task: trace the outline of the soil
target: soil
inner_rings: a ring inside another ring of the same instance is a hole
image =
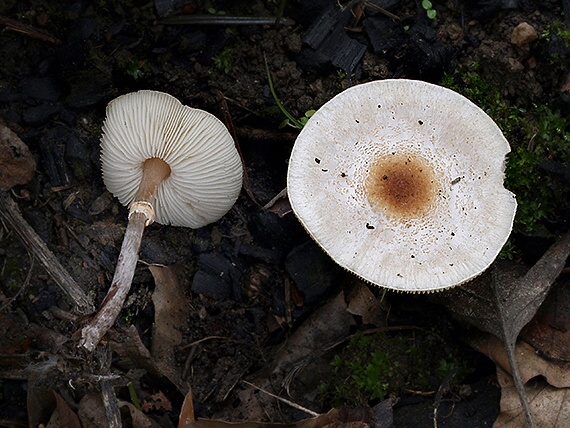
[[[287,1],[280,24],[164,24],[161,19],[183,12],[188,18],[200,12],[210,18],[234,16],[276,17],[280,4],[276,0],[234,1],[67,1],[0,1],[3,30],[0,34],[0,116],[29,148],[37,165],[32,180],[8,191],[29,224],[97,306],[103,300],[110,284],[127,221],[127,210],[106,191],[100,172],[99,141],[106,104],[118,95],[141,89],[153,89],[173,94],[185,104],[212,112],[231,127],[247,170],[244,190],[233,209],[217,223],[195,230],[153,224],[145,232],[133,286],[115,328],[93,355],[77,349],[77,332],[89,317],[78,314],[33,253],[6,224],[0,231],[1,303],[4,334],[0,363],[0,420],[11,426],[22,426],[32,419],[46,423],[29,402],[42,397],[37,391],[55,391],[72,409],[93,392],[99,393],[101,376],[111,375],[118,398],[128,400],[128,383],[135,383],[138,396],[148,404],[154,394],[162,393],[162,401],[145,413],[160,426],[176,426],[185,392],[191,387],[196,416],[230,421],[259,420],[291,423],[308,417],[305,412],[249,392],[244,380],[269,385],[266,369],[278,367],[279,350],[330,300],[360,283],[357,279],[339,270],[310,239],[282,199],[271,202],[286,186],[287,159],[299,130],[290,126],[279,128],[285,118],[270,91],[268,69],[280,101],[297,119],[351,85],[384,78],[412,78],[437,83],[446,75],[458,76],[475,66],[483,78],[497,85],[510,103],[527,109],[546,104],[568,109],[568,72],[568,52],[543,35],[559,22],[564,27],[563,1],[433,1],[436,18],[432,20],[417,1],[345,1],[343,14],[337,1]],[[395,427],[433,426],[434,403],[439,403],[439,426],[490,426],[498,415],[500,394],[493,364],[460,341],[465,329],[423,296],[387,293],[377,323],[364,323],[360,314],[346,324],[350,334],[381,326],[414,326],[435,332],[458,351],[470,372],[446,391],[440,378],[429,393],[391,391]],[[186,315],[170,372],[165,368],[154,374],[146,365],[126,357],[118,343],[138,343],[152,349],[156,304],[152,297],[157,286],[149,265],[171,266],[184,291]],[[315,391],[331,375],[330,360],[323,359],[303,385],[293,384],[291,397],[279,386],[272,391],[321,414],[335,405]],[[511,35],[520,23],[528,23],[532,30],[514,43]],[[340,35],[335,50],[325,45],[331,34]],[[134,325],[141,341],[134,340],[129,325]],[[380,300],[383,290],[367,288]],[[373,408],[381,399],[359,404]],[[347,342],[343,339],[330,357]],[[259,403],[247,402],[254,394]]]

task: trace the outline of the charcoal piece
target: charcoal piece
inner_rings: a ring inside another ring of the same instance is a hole
[[[67,206],[65,210],[67,214],[87,224],[90,224],[94,221],[88,211],[88,207],[85,206],[81,198],[75,198],[71,204]]]
[[[306,304],[316,303],[325,294],[332,285],[334,280],[341,271],[341,269],[312,239],[294,248],[288,255],[285,264],[286,270],[294,281],[298,289],[303,293]]]
[[[366,46],[363,44],[349,37],[342,28],[337,27],[329,37],[319,46],[319,50],[325,57],[329,57],[332,64],[336,67],[349,73],[352,73],[362,58],[366,50]]]
[[[21,83],[23,95],[30,99],[44,101],[54,102],[58,100],[60,96],[60,90],[55,80],[50,77],[29,77],[24,79]]]
[[[344,29],[351,16],[346,11],[342,12],[334,8],[327,10],[316,19],[314,23],[304,36],[303,41],[311,48],[315,51],[315,57],[322,63],[323,59],[330,63],[336,67],[350,73],[354,70],[362,58],[366,49],[365,45],[350,37],[346,33]]]
[[[195,293],[202,294],[208,297],[218,300],[222,300],[230,298],[237,300],[241,298],[240,282],[243,271],[237,265],[222,254],[213,252],[200,254],[198,258],[198,270],[193,278],[191,289]]]
[[[570,166],[558,161],[547,159],[540,162],[539,165],[540,168],[548,172],[556,174],[566,181],[570,183]]]
[[[147,239],[143,239],[140,251],[140,258],[151,264],[162,264],[167,265],[173,263],[172,255],[167,254],[164,247],[159,240],[146,238]]]
[[[71,22],[64,41],[59,47],[57,51],[57,64],[59,75],[66,79],[79,71],[91,68],[91,47],[87,39],[97,35],[98,31],[98,25],[93,17],[85,17]]]
[[[239,247],[239,254],[258,260],[271,264],[272,263],[279,263],[282,258],[282,251],[275,248],[265,248],[261,246],[254,244],[241,243]]]
[[[70,93],[66,100],[67,105],[72,108],[77,109],[92,106],[108,99],[115,95],[110,76],[104,72],[94,69],[89,69],[76,73],[69,77]]]
[[[410,37],[417,39],[422,39],[428,42],[435,42],[437,39],[437,33],[435,29],[429,25],[422,22],[418,22],[410,28],[408,32]]]
[[[329,8],[316,19],[303,38],[304,43],[305,43],[314,49],[317,49],[324,42],[328,35],[338,27],[344,27],[348,22],[348,16],[344,16],[335,8]]]
[[[419,26],[414,30],[410,28],[410,35],[406,45],[404,47],[404,52],[401,56],[406,72],[410,77],[435,82],[439,80],[445,72],[449,70],[451,63],[456,54],[457,50],[451,46],[445,44],[437,39],[428,31],[424,31],[424,26]]]
[[[154,4],[157,15],[161,18],[165,17],[182,8],[186,4],[190,2],[187,0],[154,0]]]
[[[398,0],[369,0],[367,3],[368,8],[366,10],[367,14],[372,15],[375,13],[383,13],[377,9],[380,8],[389,11],[396,7],[402,1]],[[372,6],[378,6],[376,8]]]
[[[55,238],[53,231],[53,222],[51,217],[47,217],[47,212],[44,210],[40,210],[32,208],[28,208],[22,212],[23,216],[25,219],[37,234],[48,246],[52,243]]]
[[[69,129],[63,126],[59,126],[48,130],[41,135],[39,147],[41,153],[42,165],[45,173],[51,186],[60,186],[70,184],[69,176],[64,158],[65,142],[68,137]]]
[[[309,27],[315,23],[315,17],[320,16],[325,11],[331,8],[331,0],[311,0],[309,1],[304,1],[296,2],[295,7],[291,8],[287,11],[287,16],[293,19],[295,22],[303,27]]]
[[[43,103],[36,106],[28,107],[23,113],[23,119],[25,123],[29,125],[38,126],[44,124],[50,120],[51,118],[59,113],[61,109],[61,105],[57,104],[54,105],[49,103]]]
[[[368,37],[374,53],[383,54],[399,46],[404,42],[406,35],[401,24],[383,16],[378,16],[376,17],[368,18],[363,21],[363,26]]]
[[[90,153],[88,149],[86,140],[80,138],[74,134],[70,134],[66,142],[65,155],[65,159],[73,172],[76,179],[82,180],[93,175],[93,170],[90,158]]]
[[[119,253],[118,249],[111,245],[104,245],[96,254],[94,249],[93,251],[93,257],[103,269],[107,272],[111,274],[114,272],[116,265],[118,259]]]
[[[519,0],[480,0],[478,1],[464,2],[471,18],[482,22],[486,22],[495,18],[496,18],[498,13],[503,10],[515,9],[519,8]]]

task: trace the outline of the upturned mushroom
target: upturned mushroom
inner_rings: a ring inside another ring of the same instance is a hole
[[[485,271],[497,256],[510,234],[517,206],[515,196],[503,187],[505,159],[510,147],[499,128],[487,114],[463,96],[446,88],[419,81],[390,79],[357,85],[337,95],[315,113],[299,134],[290,157],[287,181],[288,194],[293,211],[313,239],[342,267],[373,284],[398,291],[429,292],[445,289],[467,282]]]
[[[220,219],[234,204],[241,190],[243,170],[241,159],[231,136],[223,123],[210,113],[185,106],[172,96],[161,92],[144,90],[121,96],[110,102],[107,107],[101,140],[101,154],[103,179],[108,190],[117,197],[123,205],[129,206],[128,223],[111,287],[94,318],[82,329],[80,345],[91,352],[114,322],[120,311],[130,288],[138,258],[144,228],[155,221],[161,224],[199,228]]]

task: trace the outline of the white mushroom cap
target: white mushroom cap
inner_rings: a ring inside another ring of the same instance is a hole
[[[116,196],[123,205],[131,205],[141,181],[143,163],[150,158],[160,158],[171,168],[170,175],[158,186],[154,206],[157,223],[197,228],[218,220],[233,206],[239,194],[242,184],[243,167],[232,137],[223,123],[210,113],[183,105],[175,98],[163,92],[143,90],[118,97],[108,104],[101,138],[103,179],[108,190]]]
[[[401,79],[371,82],[353,87],[337,95],[314,114],[299,134],[291,154],[287,180],[288,194],[293,210],[310,235],[338,264],[371,283],[394,290],[414,292],[435,291],[461,284],[481,274],[494,260],[507,240],[512,228],[516,207],[515,196],[503,187],[505,159],[510,147],[497,125],[478,107],[464,97],[448,89],[424,82]]]

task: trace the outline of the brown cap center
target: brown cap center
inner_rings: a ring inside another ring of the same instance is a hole
[[[432,207],[436,195],[438,191],[433,168],[425,159],[416,155],[400,154],[392,154],[380,158],[372,165],[365,183],[365,191],[369,202],[374,210],[379,210],[390,216],[396,216],[406,218],[416,218],[426,213]]]

